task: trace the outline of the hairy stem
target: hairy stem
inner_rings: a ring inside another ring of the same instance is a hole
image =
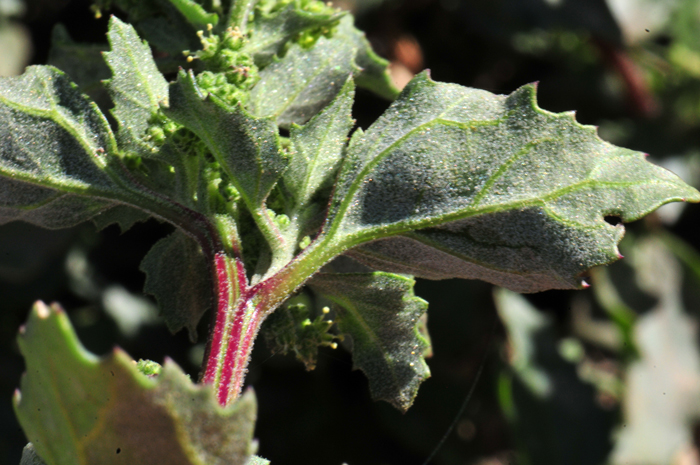
[[[248,364],[255,339],[265,318],[286,300],[329,260],[335,255],[336,251],[331,247],[324,247],[325,243],[316,243],[314,247],[310,247],[273,276],[253,286],[248,284],[243,263],[239,258],[234,258],[223,252],[214,255],[215,283],[217,295],[216,312],[205,355],[201,382],[214,386],[218,400],[221,405],[228,405],[240,395],[244,382]]]

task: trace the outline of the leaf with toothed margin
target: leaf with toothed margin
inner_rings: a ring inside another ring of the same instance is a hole
[[[108,36],[112,51],[103,53],[105,60],[111,69],[113,77],[105,82],[115,106],[112,112],[119,124],[120,148],[140,149],[147,154],[152,150],[143,140],[149,121],[158,110],[161,102],[167,102],[168,92],[168,84],[156,66],[149,46],[141,40],[132,26],[121,21],[114,16],[110,19]]]
[[[282,154],[279,143],[278,130],[274,120],[266,118],[256,118],[250,115],[240,106],[230,107],[213,94],[204,95],[197,85],[193,74],[181,71],[176,82],[170,85],[169,108],[163,109],[167,116],[191,130],[203,140],[234,184],[248,205],[260,206],[287,166],[288,161]]]
[[[260,67],[266,66],[272,61],[274,56],[281,54],[286,44],[298,34],[304,31],[325,26],[331,26],[347,13],[329,8],[320,12],[304,11],[301,0],[293,0],[286,7],[271,13],[256,10],[254,20],[247,26],[252,34],[243,51],[253,56],[256,64]]]
[[[365,132],[353,135],[336,186],[323,236],[347,248],[380,239],[351,252],[351,256],[374,268],[432,278],[480,278],[524,293],[554,288],[580,288],[580,274],[593,266],[612,262],[618,257],[617,244],[624,232],[622,225],[612,226],[603,220],[606,215],[617,215],[624,221],[634,221],[669,201],[700,201],[700,194],[673,174],[644,160],[643,154],[609,144],[599,139],[594,127],[578,125],[572,114],[553,114],[537,107],[534,86],[528,84],[508,96],[432,81],[425,72],[409,83],[395,103]]]
[[[29,67],[22,76],[0,79],[0,194],[0,222],[22,220],[50,228],[69,227],[84,221],[125,201],[129,202],[134,199],[133,194],[123,186],[111,172],[109,164],[117,149],[114,137],[104,116],[95,105],[87,99],[63,73],[51,67]]]
[[[154,295],[169,330],[174,333],[184,328],[188,329],[190,339],[195,343],[197,338],[197,326],[203,314],[209,309],[212,289],[212,283],[206,261],[198,244],[179,229],[157,242],[143,259],[140,269],[147,274],[143,292]]]
[[[157,377],[149,377],[139,372],[135,364],[126,353],[118,349],[105,358],[98,358],[82,347],[65,313],[56,304],[49,307],[39,301],[33,308],[26,326],[21,330],[18,341],[28,369],[14,398],[15,411],[22,427],[40,457],[49,465],[74,465],[79,463],[109,465],[126,463],[137,465],[164,463],[171,465],[227,465],[246,462],[254,450],[252,439],[256,412],[255,395],[250,391],[229,407],[219,407],[211,387],[194,385],[175,363],[168,360]]]
[[[399,92],[392,84],[387,72],[388,62],[374,55],[363,33],[354,27],[352,16],[342,17],[334,34],[329,38],[321,37],[312,48],[305,48],[296,44],[292,45],[283,58],[274,61],[260,72],[260,81],[252,88],[250,106],[256,115],[276,118],[279,125],[288,128],[292,123],[303,124],[327,105],[338,93],[349,74],[354,74],[358,86],[367,88],[388,99],[394,99]]]
[[[303,124],[325,107],[336,96],[351,73],[358,74],[359,70],[353,63],[357,51],[355,44],[340,34],[335,34],[331,39],[321,37],[311,49],[293,44],[282,59],[274,61],[260,72],[260,80],[251,91],[250,107],[255,115],[275,118],[280,126],[287,128],[292,124]],[[341,24],[352,23],[352,18],[347,16],[341,20]]]
[[[340,333],[351,337],[354,368],[362,370],[369,379],[371,393],[375,400],[384,400],[405,412],[412,404],[421,383],[431,375],[424,358],[429,343],[420,332],[425,329],[421,322],[422,315],[426,312],[428,303],[413,294],[414,281],[411,277],[381,272],[368,273],[318,273],[309,283],[312,289],[332,301],[335,307],[337,326]]]
[[[327,202],[327,193],[324,199],[323,191],[329,193],[341,162],[349,131],[354,123],[351,115],[354,93],[354,84],[352,78],[347,78],[336,99],[302,127],[293,124],[290,130],[290,142],[289,167],[283,174],[284,187],[288,193],[290,207],[288,211],[292,226],[285,231],[291,244],[297,244],[303,236],[313,234],[322,216],[322,210]],[[318,197],[323,198],[323,202],[315,202]]]

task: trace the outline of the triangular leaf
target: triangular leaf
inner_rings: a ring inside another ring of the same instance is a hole
[[[277,126],[272,120],[253,118],[240,106],[231,109],[217,97],[211,94],[204,96],[196,83],[193,74],[181,71],[176,82],[170,86],[170,107],[164,110],[169,117],[190,129],[204,141],[240,193],[249,205],[260,206],[287,166],[287,160],[281,155]]]
[[[427,309],[427,302],[413,295],[414,280],[409,277],[380,272],[370,273],[318,273],[309,283],[312,289],[336,304],[337,324],[340,333],[351,337],[354,367],[363,371],[369,380],[371,393],[374,399],[387,401],[404,412],[411,406],[421,383],[431,375],[423,354],[429,344],[420,332],[420,319]]]
[[[331,101],[340,90],[350,74],[359,71],[354,64],[354,59],[357,52],[355,44],[339,33],[330,38],[321,37],[311,49],[304,48],[299,45],[292,45],[283,58],[270,64],[260,72],[260,81],[252,88],[250,105],[255,115],[275,118],[280,126],[289,127],[292,123],[303,124],[315,115]],[[352,18],[348,16],[341,20],[341,24],[347,23],[352,24]]]
[[[325,233],[349,245],[423,229],[370,249],[376,259],[365,263],[385,270],[408,272],[432,278],[462,277],[488,280],[517,290],[531,292],[552,288],[580,288],[580,274],[591,267],[617,259],[617,244],[625,229],[604,222],[604,215],[618,215],[624,222],[638,219],[666,202],[685,200],[700,201],[700,193],[669,172],[645,161],[643,154],[613,146],[597,138],[594,128],[579,125],[571,114],[553,114],[536,107],[534,86],[525,86],[509,96],[497,96],[484,91],[434,82],[424,73],[413,80],[384,115],[363,134],[353,137],[337,184]]]
[[[143,145],[142,140],[149,125],[149,121],[159,109],[160,103],[167,103],[168,93],[168,84],[156,66],[150,48],[147,43],[142,42],[131,25],[124,23],[114,16],[110,19],[108,36],[112,51],[104,53],[105,60],[111,68],[113,77],[106,83],[115,106],[112,111],[120,126],[119,130],[120,142],[133,146]],[[146,147],[146,153],[150,152],[150,147]]]
[[[191,341],[196,341],[197,335],[196,328],[203,314],[210,308],[212,287],[211,277],[206,261],[198,244],[179,229],[170,235],[156,243],[143,260],[140,267],[146,274],[144,292],[154,295],[170,331],[174,333],[184,328],[188,329]]]
[[[304,10],[301,0],[292,0],[287,6],[272,13],[268,13],[258,10],[252,24],[248,26],[252,33],[249,41],[243,50],[254,57],[256,65],[263,67],[269,64],[275,55],[279,55],[288,41],[298,34],[306,30],[328,26],[339,20],[346,13],[329,8],[320,12],[313,12]]]
[[[159,376],[151,378],[139,372],[134,362],[122,351],[117,349],[108,357],[99,360],[81,346],[64,312],[56,306],[50,308],[42,303],[37,303],[19,337],[19,344],[26,361],[27,372],[15,397],[15,409],[22,427],[38,453],[50,465],[74,465],[79,463],[109,465],[127,463],[137,465],[164,463],[171,465],[220,465],[246,462],[252,451],[252,437],[256,412],[255,398],[251,390],[228,408],[219,406],[210,387],[194,385],[175,363],[167,360]]]

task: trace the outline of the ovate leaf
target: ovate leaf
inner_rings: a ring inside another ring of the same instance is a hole
[[[140,269],[146,273],[144,292],[154,295],[168,327],[173,333],[187,327],[191,339],[194,343],[197,337],[196,328],[203,314],[209,309],[212,289],[211,277],[206,261],[198,244],[191,238],[178,229],[170,235],[156,243],[143,260]]]
[[[369,380],[371,393],[374,399],[387,401],[404,412],[411,406],[421,383],[431,375],[423,356],[428,344],[420,332],[421,316],[427,311],[427,302],[413,295],[414,280],[409,277],[380,272],[370,273],[318,273],[309,283],[313,290],[334,302],[336,308],[338,332],[351,337],[354,367],[363,371]]]
[[[170,86],[170,107],[164,110],[168,116],[191,130],[204,141],[224,170],[248,204],[260,206],[287,166],[287,160],[281,155],[277,127],[273,120],[256,118],[248,114],[241,106],[229,107],[215,95],[204,95],[197,85],[193,74],[181,71],[176,82]]]
[[[246,462],[252,451],[251,443],[256,412],[255,398],[251,390],[228,408],[219,406],[210,387],[194,385],[175,363],[167,360],[160,375],[151,378],[139,372],[134,362],[119,348],[105,358],[100,359],[89,353],[80,345],[67,317],[59,307],[37,303],[19,337],[19,344],[26,361],[27,372],[15,397],[15,409],[20,423],[39,456],[49,465],[102,464],[120,464],[149,465],[157,462],[178,465],[227,465]]]
[[[253,22],[248,28],[252,31],[249,41],[243,50],[254,57],[256,65],[263,67],[269,64],[275,55],[279,55],[288,41],[298,34],[306,30],[331,25],[340,19],[346,12],[329,9],[319,12],[304,11],[301,0],[293,0],[285,7],[269,14],[261,11],[256,12],[256,17]]]
[[[304,48],[298,45],[293,45],[283,58],[270,64],[260,72],[260,80],[252,90],[250,104],[255,115],[275,118],[280,126],[289,127],[292,123],[303,124],[328,104],[340,90],[350,74],[354,71],[359,71],[353,62],[357,51],[355,45],[345,37],[337,34],[330,39],[321,37],[312,48]],[[351,16],[341,19],[341,23],[352,22]]]
[[[580,274],[592,266],[611,262],[618,257],[617,244],[624,231],[623,226],[612,226],[603,219],[607,215],[619,216],[623,221],[634,221],[665,203],[683,200],[700,201],[700,194],[671,173],[646,161],[641,153],[619,148],[598,139],[594,128],[577,124],[572,114],[553,114],[536,107],[534,86],[525,86],[508,96],[497,96],[481,90],[434,82],[424,73],[413,79],[398,99],[365,133],[353,136],[335,191],[325,232],[348,246],[403,233],[403,237],[368,247],[373,259],[364,263],[382,269],[413,273],[431,278],[480,278],[526,293],[552,288],[580,288]]]
[[[104,57],[112,71],[113,77],[106,83],[115,106],[112,111],[119,124],[119,135],[123,142],[135,147],[141,144],[150,120],[158,110],[160,103],[167,103],[168,93],[168,84],[154,63],[151,50],[147,43],[142,42],[133,27],[113,16],[110,21],[108,35],[112,52],[105,52]]]

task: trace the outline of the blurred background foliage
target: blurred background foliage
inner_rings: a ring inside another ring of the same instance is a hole
[[[700,354],[696,329],[700,315],[700,266],[699,207],[675,204],[631,225],[620,247],[626,258],[611,266],[591,271],[589,290],[574,292],[552,291],[523,297],[476,281],[417,282],[416,293],[430,302],[428,326],[433,340],[432,378],[423,384],[414,407],[405,416],[386,403],[372,403],[364,375],[352,371],[348,352],[322,348],[316,370],[309,372],[291,356],[271,355],[263,342],[256,346],[247,382],[256,388],[260,406],[257,430],[261,454],[277,465],[307,464],[330,465],[421,465],[446,433],[485,359],[484,371],[471,400],[431,462],[436,465],[603,465],[699,465],[700,457]],[[598,126],[601,137],[614,143],[650,153],[652,160],[671,169],[696,187],[700,187],[700,0],[342,0],[335,4],[354,12],[378,52],[391,60],[394,80],[401,86],[423,68],[431,68],[433,78],[505,94],[528,82],[539,81],[539,106],[552,111],[577,110],[578,121]],[[16,464],[26,441],[13,415],[10,399],[24,368],[14,337],[34,300],[59,301],[66,307],[83,343],[95,353],[105,353],[117,343],[134,357],[159,361],[169,355],[195,378],[204,345],[191,345],[185,333],[169,335],[152,301],[141,294],[144,277],[137,267],[151,245],[170,231],[170,227],[150,220],[122,234],[115,225],[98,233],[91,224],[70,230],[48,231],[17,222],[0,228],[0,463]],[[110,105],[98,82],[108,76],[100,58],[108,16],[95,19],[88,0],[0,0],[0,76],[20,73],[27,64],[64,64],[80,59],[82,72],[72,78],[104,107]],[[366,128],[389,104],[359,90],[354,112],[360,126]],[[205,340],[206,322],[200,327],[200,341]]]

